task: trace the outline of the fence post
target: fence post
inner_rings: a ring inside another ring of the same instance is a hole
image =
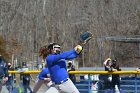
[[[92,92],[91,91],[91,81],[90,74],[88,74],[88,93]]]
[[[137,93],[137,74],[135,74],[135,93]]]

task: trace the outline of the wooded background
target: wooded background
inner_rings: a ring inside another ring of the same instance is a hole
[[[106,58],[111,57],[112,59],[117,58],[117,59],[121,66],[140,66],[139,51],[138,43],[130,43],[116,42],[106,39],[106,37],[114,36],[117,37],[123,36],[130,37],[136,37],[140,38],[140,0],[0,0],[0,33],[4,40],[4,45],[3,49],[10,55],[7,57],[9,62],[16,58],[18,62],[27,61],[33,61],[37,60],[38,53],[38,49],[42,46],[48,44],[52,42],[58,42],[62,46],[64,51],[67,50],[72,49],[77,43],[80,33],[84,31],[90,31],[94,34],[94,38],[86,46],[81,56],[77,59],[79,62],[79,66],[88,66],[92,67],[97,66],[102,66],[103,62]]]

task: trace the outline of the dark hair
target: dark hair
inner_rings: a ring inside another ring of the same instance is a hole
[[[40,48],[39,51],[39,56],[43,58],[44,61],[46,57],[50,54],[51,54],[51,50],[52,50],[54,45],[59,45],[56,43],[51,43],[48,45],[46,45]]]
[[[72,66],[72,62],[71,64],[69,61],[68,66]]]
[[[59,45],[60,46],[59,44],[55,43],[51,43],[48,45],[48,49],[53,49],[54,44],[55,45]]]
[[[26,62],[22,62],[22,67],[25,66],[27,66]]]
[[[39,56],[43,58],[44,60],[46,58],[49,53],[50,55],[50,50],[49,50],[47,45],[44,46],[39,49]]]
[[[112,60],[112,66],[115,67],[120,65],[118,64],[116,59]]]

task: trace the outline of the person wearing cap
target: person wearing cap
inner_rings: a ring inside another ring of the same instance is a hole
[[[113,90],[113,92],[116,92],[118,91],[121,92],[120,87],[120,75],[118,74],[112,74],[112,86],[111,86]],[[116,58],[115,60],[112,60],[112,66],[111,64],[112,70],[113,71],[121,71],[121,70],[118,63],[117,62]],[[117,91],[116,91],[116,86],[118,88]]]
[[[110,89],[112,90],[108,90],[114,93],[118,92],[117,91],[121,92],[120,87],[120,78],[119,74],[113,74],[111,75],[106,75],[108,79],[108,80],[105,81],[105,89]],[[119,64],[117,64],[117,60],[113,60],[109,58],[107,59],[106,59],[104,63],[105,71],[121,71],[120,67],[119,69]],[[116,85],[118,89],[117,90],[116,92]]]
[[[68,73],[70,71],[75,71],[74,65],[73,65],[72,61],[69,61],[68,64],[67,69]],[[69,77],[74,84],[75,84],[76,80],[75,74],[69,74]]]
[[[9,92],[10,93],[11,93],[13,89],[14,81],[16,81],[15,74],[13,74],[9,73],[8,77],[8,81],[6,83],[6,87]],[[8,70],[14,71],[14,68],[13,68],[11,63],[10,62],[7,64]]]
[[[102,89],[106,90],[104,91],[108,93],[112,93],[111,90],[111,82],[112,78],[111,75],[104,74],[106,75],[100,75],[99,77],[104,83],[104,88]],[[105,69],[105,71],[112,71],[112,66],[111,68],[112,62],[111,58],[107,58],[104,62],[103,64]]]
[[[27,92],[29,89],[30,93],[32,93],[32,90],[30,86],[30,80],[32,79],[33,81],[33,79],[30,74],[20,74],[20,80],[23,82],[21,82],[23,86],[24,90],[24,93],[29,93]],[[26,71],[28,71],[28,68],[26,64],[23,64],[22,67],[23,72]],[[22,87],[21,90],[19,91],[22,91]],[[28,90],[27,91],[27,89],[28,89]]]
[[[69,78],[69,77],[66,66],[66,60],[74,59],[75,58],[81,53],[83,48],[81,47],[83,46],[78,45],[73,49],[68,51],[62,52],[61,53],[61,48],[59,44],[55,43],[51,43],[53,44],[49,44],[48,46],[44,46],[44,47],[40,49],[40,56],[42,56],[45,60],[46,58],[46,60],[50,74],[51,79],[54,85],[49,88],[45,93],[80,93],[73,83]]]
[[[107,58],[104,62],[105,71],[111,71],[112,69],[111,68],[112,62],[110,58]]]
[[[4,85],[8,79],[8,69],[6,65],[6,63],[3,57],[0,55],[0,93],[1,93],[3,83]]]

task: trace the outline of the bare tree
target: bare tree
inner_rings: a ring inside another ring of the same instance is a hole
[[[76,45],[80,33],[87,30],[91,31],[94,35],[94,39],[86,46],[82,55],[78,59],[80,66],[102,66],[102,62],[108,57],[114,58],[117,57],[122,65],[122,66],[126,66],[128,61],[132,63],[137,62],[138,55],[137,51],[138,47],[137,44],[128,44],[113,42],[106,39],[105,37],[114,36],[125,36],[129,37],[133,36],[140,35],[140,10],[139,6],[140,2],[139,0],[0,0],[0,33],[7,42],[10,38],[12,43],[5,47],[13,46],[11,47],[13,51],[18,57],[18,61],[24,61],[22,60],[31,61],[35,61],[37,57],[38,49],[42,46],[52,42],[58,42],[63,46],[63,50],[67,50],[70,49]],[[15,49],[18,47],[13,45],[15,41],[21,49]],[[132,56],[132,58],[129,57]]]

